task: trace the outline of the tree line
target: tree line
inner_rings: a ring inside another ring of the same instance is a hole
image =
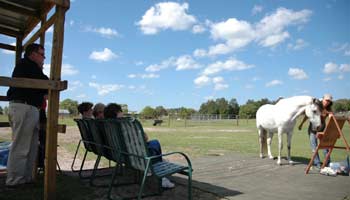
[[[199,111],[192,108],[187,108],[183,107],[177,108],[165,108],[162,106],[158,106],[154,108],[150,106],[145,106],[139,114],[142,118],[151,119],[158,118],[169,115],[184,119],[194,114],[219,115],[226,115],[239,116],[239,118],[255,118],[256,112],[261,105],[268,104],[275,104],[277,100],[271,100],[264,98],[259,100],[255,100],[249,99],[244,105],[239,105],[235,97],[227,101],[225,98],[219,98],[210,100],[201,104]],[[76,116],[78,115],[77,107],[80,102],[70,99],[66,99],[60,102],[60,109],[68,110],[71,115]],[[333,102],[332,108],[335,113],[342,112],[346,112],[350,111],[350,99],[339,99]],[[8,114],[8,108],[6,105],[3,109],[0,105],[0,114]],[[129,111],[124,110],[125,114]]]

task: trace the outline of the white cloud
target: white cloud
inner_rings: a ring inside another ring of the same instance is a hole
[[[245,85],[245,88],[248,89],[253,89],[254,87],[254,85],[250,84]]]
[[[219,76],[218,77],[214,77],[212,80],[214,84],[214,90],[221,90],[226,89],[230,86],[229,85],[224,83],[224,81],[223,77]]]
[[[192,28],[192,32],[195,34],[197,34],[202,33],[206,31],[206,28],[202,25],[196,24],[198,25],[194,25]]]
[[[213,46],[209,48],[208,54],[210,55],[225,54],[245,46],[253,40],[255,36],[254,30],[250,23],[243,21],[238,20],[234,18],[231,18],[227,20],[222,22],[211,24],[211,37],[215,40],[222,40],[226,42],[223,44],[218,44]]]
[[[237,71],[246,70],[251,68],[255,66],[251,65],[249,65],[239,60],[237,60],[233,58],[230,58],[224,62],[218,61],[212,64],[210,64],[207,68],[206,67],[202,73],[204,75],[210,75],[218,73],[225,70],[226,71]]]
[[[117,30],[110,28],[101,27],[99,28],[93,28],[89,26],[85,28],[85,31],[90,32],[92,32],[100,34],[102,37],[111,38],[120,36],[118,32],[117,31]]]
[[[299,11],[293,12],[295,11],[284,8],[277,8],[276,12],[263,18],[256,26],[256,34],[257,38],[256,38],[259,42],[259,44],[265,47],[273,47],[277,45],[282,42],[289,37],[289,32],[285,31],[286,27],[293,25],[297,25],[304,24],[309,21],[312,11],[306,9]]]
[[[333,43],[332,46],[331,50],[335,52],[343,52],[344,56],[350,56],[350,47],[349,43],[343,43],[341,44],[337,43]]]
[[[207,85],[211,83],[211,78],[208,77],[204,75],[203,76],[197,77],[194,81],[194,82],[197,87],[201,87]]]
[[[265,86],[267,87],[271,87],[279,85],[282,85],[284,83],[282,81],[278,80],[273,80],[267,83],[266,84]]]
[[[110,49],[106,48],[105,47],[103,51],[94,51],[90,54],[89,58],[93,60],[107,62],[105,61],[109,61],[115,58],[118,58],[118,55],[114,53],[113,53]]]
[[[332,80],[332,78],[331,77],[327,77],[322,80],[325,82],[327,82]]]
[[[295,11],[284,8],[279,8],[273,13],[263,18],[258,23],[254,25],[246,21],[235,19],[237,18],[231,18],[225,21],[214,23],[207,23],[210,27],[211,36],[215,41],[219,41],[220,43],[210,46],[207,51],[200,51],[200,54],[193,54],[196,55],[202,55],[212,56],[229,53],[236,50],[244,47],[254,41],[263,47],[268,47],[273,48],[283,42],[290,37],[290,33],[286,29],[287,27],[295,25],[303,25],[308,21],[313,11],[307,10]],[[307,44],[302,40],[297,40],[296,44],[291,46],[294,48],[299,49],[305,46]]]
[[[339,68],[340,72],[350,72],[350,64],[341,64]]]
[[[282,32],[284,33],[275,34],[266,36],[264,39],[259,42],[260,45],[264,47],[273,47],[284,41],[285,39],[289,38],[289,33],[287,32]]]
[[[304,80],[302,79],[307,79],[308,77],[307,75],[302,69],[298,68],[289,68],[288,75],[292,77],[293,79]]]
[[[326,74],[336,73],[338,70],[338,65],[334,63],[330,62],[326,63],[324,67],[323,72]]]
[[[172,67],[175,67],[177,71],[184,70],[193,69],[197,69],[201,67],[190,55],[182,55],[177,58],[173,57],[171,57],[163,61],[159,64],[153,64],[146,67],[145,70],[147,72],[155,72]]]
[[[75,69],[73,65],[67,64],[63,64],[62,67],[62,72],[61,70],[62,75],[74,75],[78,73],[79,71],[76,69]]]
[[[175,63],[176,69],[176,70],[180,71],[178,70],[196,69],[200,68],[201,66],[194,60],[193,60],[191,56],[187,55],[183,55],[178,58],[177,59]]]
[[[295,44],[290,43],[289,45],[288,43],[288,49],[297,50],[298,50],[302,49],[308,45],[308,43],[307,43],[302,39],[297,39],[295,43]]]
[[[99,84],[94,82],[90,82],[89,85],[91,87],[96,89],[98,94],[98,95],[103,96],[104,96],[112,92],[118,91],[119,90],[123,88],[124,86],[125,85],[113,84]]]
[[[68,84],[68,89],[69,91],[73,91],[83,86],[83,85],[84,84],[79,81],[69,81]]]
[[[173,65],[173,64],[175,60],[175,58],[173,57],[171,57],[166,60],[162,61],[162,63],[160,64],[154,64],[150,65],[144,69],[146,70],[144,71],[151,72],[156,72],[161,70],[164,69],[168,68]]]
[[[87,98],[87,95],[86,94],[80,94],[75,97],[79,99],[83,99]]]
[[[129,73],[128,78],[136,78],[147,79],[152,79],[161,77],[157,74],[151,73],[147,74],[130,74]]]
[[[79,72],[73,65],[69,64],[62,64],[61,75],[64,76],[69,76],[78,74]],[[51,65],[49,64],[44,64],[43,69],[43,73],[49,77],[50,77],[50,71]]]
[[[155,5],[148,9],[142,18],[137,24],[141,29],[144,34],[155,34],[162,30],[170,29],[176,31],[189,29],[196,21],[195,17],[186,13],[189,7],[188,3],[181,4],[174,2],[163,2]]]
[[[207,55],[207,54],[206,50],[202,49],[197,49],[193,52],[193,56],[195,57],[199,57],[197,58],[202,57],[208,56]]]
[[[130,74],[129,73],[128,78],[136,78],[138,76],[135,74]]]
[[[252,15],[255,15],[263,11],[263,7],[259,5],[254,5],[253,9],[252,10]]]

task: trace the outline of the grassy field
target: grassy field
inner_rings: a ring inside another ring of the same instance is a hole
[[[254,119],[250,120],[242,119],[237,124],[237,120],[229,120],[207,121],[173,120],[169,122],[165,120],[161,126],[152,126],[153,120],[141,120],[145,130],[151,139],[158,139],[161,143],[164,152],[175,151],[182,151],[186,153],[192,158],[208,155],[218,155],[230,152],[246,154],[254,154],[258,156],[259,150],[257,129],[256,128]],[[307,132],[307,122],[301,131],[295,128],[292,140],[292,157],[296,160],[308,160],[311,154]],[[344,160],[347,154],[344,150],[333,149],[332,160],[337,161]],[[60,118],[58,123],[70,126],[77,126],[72,118]],[[272,154],[277,157],[278,147],[277,134],[275,133],[272,144]],[[344,124],[343,132],[350,143],[350,131],[349,124]],[[68,143],[63,145],[68,151],[73,153],[75,149],[75,144]],[[285,133],[283,137],[284,148],[281,156],[286,156],[286,150],[287,146]],[[0,121],[7,121],[7,116],[1,116]],[[343,146],[343,140],[338,140],[338,145]]]

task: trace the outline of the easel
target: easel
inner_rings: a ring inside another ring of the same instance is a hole
[[[339,116],[330,115],[329,121],[328,122],[323,132],[318,132],[317,135],[318,140],[319,138],[319,143],[306,169],[305,173],[308,174],[308,173],[317,154],[319,149],[329,149],[329,150],[326,156],[323,161],[321,168],[324,168],[326,164],[329,159],[333,149],[335,148],[340,149],[344,149],[349,152],[350,150],[349,144],[347,142],[342,131],[345,121],[348,121],[349,125],[350,123],[350,119],[349,117]],[[335,145],[337,141],[340,137],[342,138],[345,145],[346,146],[335,146]]]

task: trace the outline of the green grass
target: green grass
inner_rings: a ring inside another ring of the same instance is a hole
[[[164,152],[173,151],[183,151],[190,155],[190,157],[196,157],[218,153],[233,152],[247,154],[259,155],[259,147],[257,130],[255,126],[255,120],[240,120],[238,127],[235,121],[199,122],[187,122],[188,126],[184,127],[184,123],[178,122],[178,126],[171,125],[169,126],[165,123],[161,126],[152,126],[150,121],[143,122],[144,127],[150,138],[156,139],[160,140]],[[300,131],[295,128],[292,140],[292,150],[291,154],[293,159],[301,161],[310,159],[311,153],[307,131],[307,125]],[[340,161],[344,160],[347,154],[345,150],[334,149],[332,153],[332,161]],[[277,134],[274,134],[272,145],[272,154],[277,157],[278,151],[278,139]],[[350,142],[350,131],[349,124],[344,124],[343,132],[348,142]],[[283,134],[283,147],[282,156],[287,156],[287,150],[286,134]],[[344,146],[343,140],[338,140],[337,145]],[[321,160],[324,154],[320,152]]]

